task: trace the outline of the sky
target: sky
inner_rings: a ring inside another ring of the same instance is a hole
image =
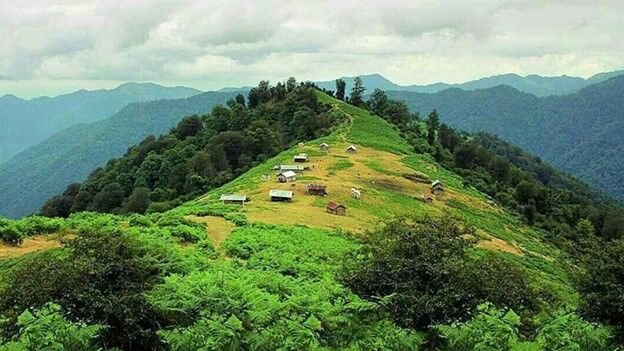
[[[586,76],[624,68],[624,0],[442,1],[322,1],[118,0],[16,0],[0,2],[0,95],[11,93],[21,97],[55,95],[80,89],[111,88],[128,81],[147,81],[168,85],[181,85],[207,90],[256,84],[261,78],[275,82],[294,75],[298,80],[328,80],[343,76],[379,73],[399,84],[457,83],[503,73]]]

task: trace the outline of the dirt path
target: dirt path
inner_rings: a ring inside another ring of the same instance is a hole
[[[32,252],[51,249],[56,248],[61,246],[57,236],[45,235],[35,236],[26,238],[20,246],[12,246],[4,244],[0,244],[0,258],[8,258],[21,256]]]
[[[206,228],[207,237],[212,241],[217,248],[218,248],[225,239],[229,236],[236,226],[232,223],[221,217],[215,216],[187,216],[186,218],[190,220],[195,222],[204,224]]]

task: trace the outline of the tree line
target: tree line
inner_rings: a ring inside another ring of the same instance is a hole
[[[53,217],[66,217],[71,213],[86,211],[118,213],[135,213],[158,212],[172,208],[209,190],[226,183],[245,171],[292,145],[301,141],[314,139],[327,134],[331,128],[340,122],[339,117],[329,112],[330,108],[318,102],[314,89],[305,83],[298,84],[293,77],[283,83],[279,82],[273,87],[266,81],[262,81],[248,92],[247,99],[241,94],[228,101],[226,106],[217,105],[209,115],[186,117],[167,134],[158,137],[150,136],[132,148],[121,158],[110,160],[107,165],[92,172],[85,182],[69,185],[63,193],[48,200],[40,210],[43,215]]]

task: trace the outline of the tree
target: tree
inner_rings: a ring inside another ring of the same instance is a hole
[[[247,107],[251,109],[252,109],[258,106],[260,102],[260,98],[259,94],[258,89],[254,87],[255,88],[251,88],[248,94],[247,103],[248,103]]]
[[[386,108],[388,103],[388,98],[386,94],[383,90],[376,88],[372,93],[368,102],[370,109],[376,114],[383,117]]]
[[[427,140],[430,145],[433,145],[435,141],[436,137],[436,132],[439,127],[439,118],[437,112],[438,111],[434,109],[428,116],[427,124],[428,128]]]
[[[361,106],[365,103],[364,102],[363,98],[365,90],[366,90],[360,77],[356,77],[354,81],[354,85],[351,90],[351,92],[349,98],[349,103],[355,106]]]
[[[364,245],[347,259],[345,269],[342,275],[343,282],[361,296],[371,300],[384,301],[383,305],[389,309],[390,314],[399,325],[419,329],[427,326],[434,322],[445,322],[463,317],[467,313],[466,306],[476,305],[476,301],[471,301],[473,295],[464,288],[465,264],[468,260],[466,250],[471,245],[465,238],[470,232],[465,225],[454,219],[432,220],[434,219],[401,218],[388,223],[381,229],[368,233]]]
[[[126,212],[141,213],[145,213],[145,212],[149,206],[149,196],[150,190],[145,187],[139,187],[134,189],[134,190],[128,198],[124,206]]]
[[[94,197],[92,205],[93,209],[97,212],[109,212],[114,209],[120,206],[124,199],[124,191],[120,184],[115,182],[113,182],[105,185],[99,193]]]
[[[340,100],[344,100],[345,97],[346,83],[343,79],[338,79],[335,81],[336,87],[336,98]]]
[[[240,104],[241,106],[245,106],[245,99],[243,95],[239,93],[239,94],[236,95],[235,99],[236,103]]]
[[[198,134],[203,128],[203,124],[201,120],[198,116],[190,116],[182,119],[174,130],[174,134],[181,140],[182,140],[190,136],[194,136]]]
[[[290,76],[286,82],[286,88],[287,92],[291,92],[292,91],[296,88],[297,82],[295,78]]]
[[[624,294],[622,294],[622,286],[624,286],[624,240],[618,239],[611,242],[600,242],[580,258],[580,269],[574,277],[574,283],[581,297],[580,308],[581,314],[589,320],[599,321],[608,325],[612,325],[615,329],[620,341],[624,339]]]

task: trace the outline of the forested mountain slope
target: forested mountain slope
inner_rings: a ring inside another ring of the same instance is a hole
[[[130,103],[162,99],[183,98],[199,94],[199,90],[183,87],[166,87],[150,83],[126,83],[114,89],[89,91],[83,90],[54,97],[42,97],[26,100],[10,95],[0,96],[0,164],[16,154],[30,146],[35,145],[50,136],[77,123],[88,123],[100,120],[115,113],[124,106]]]
[[[44,234],[59,247],[0,261],[0,312],[8,322],[0,326],[6,347],[37,348],[32,342],[70,329],[60,345],[80,344],[85,351],[114,346],[126,350],[156,349],[273,350],[282,348],[296,350],[414,350],[439,349],[552,350],[564,346],[574,349],[613,350],[613,329],[580,318],[582,298],[572,280],[575,244],[589,251],[596,234],[594,225],[577,212],[603,205],[588,203],[563,190],[546,187],[521,170],[504,162],[429,118],[430,132],[422,133],[422,122],[411,123],[405,108],[398,115],[393,102],[369,104],[385,118],[317,92],[301,99],[258,89],[270,97],[240,116],[271,120],[295,122],[279,132],[300,133],[279,146],[286,150],[266,159],[246,148],[241,153],[232,148],[225,153],[229,172],[242,162],[250,168],[222,186],[210,186],[208,193],[163,213],[116,215],[79,212],[66,219],[29,218],[0,222],[3,234],[28,235],[22,246]],[[218,148],[234,135],[211,134],[218,121],[229,121],[228,128],[240,120],[221,110],[201,120],[187,119],[145,153],[163,163],[170,151],[193,150],[181,155],[186,177],[216,179],[208,169],[190,167],[197,153],[208,153],[202,164],[215,165]],[[128,176],[143,180],[164,174],[152,169],[128,168],[132,161],[145,165],[141,144],[80,187],[104,187]],[[289,183],[277,183],[275,165],[291,163],[294,155],[307,152],[309,169]],[[489,185],[535,213],[525,215],[477,190],[475,179],[495,177]],[[246,194],[251,200],[243,206],[221,204],[221,194]],[[327,128],[306,129],[315,113],[341,124]],[[271,202],[268,195],[270,189],[293,191],[292,202]],[[117,195],[105,192],[97,202],[114,206],[106,210],[124,212]],[[305,194],[307,183],[327,184],[327,197]],[[421,195],[431,195],[431,180],[442,180],[446,191],[424,202]],[[345,216],[327,213],[326,204],[331,200],[347,206]],[[545,223],[554,223],[570,236],[542,229]],[[149,183],[135,182],[128,190],[147,187],[154,193]],[[351,187],[362,191],[359,199],[352,195]],[[318,149],[321,142],[329,143],[329,150]],[[345,150],[351,145],[358,147],[354,154]],[[308,134],[322,129],[321,138]],[[232,102],[231,111],[242,111]]]
[[[529,93],[538,96],[564,95],[576,92],[583,88],[592,84],[603,82],[615,76],[624,75],[624,70],[600,73],[586,79],[578,77],[568,76],[546,76],[532,75],[522,76],[515,74],[506,74],[496,75],[462,83],[452,84],[442,82],[426,85],[399,85],[378,74],[364,75],[360,76],[365,86],[371,91],[375,89],[405,91],[423,93],[434,93],[451,88],[458,88],[464,90],[471,90],[491,88],[500,85],[507,85],[512,87],[519,91]],[[334,81],[321,81],[316,83],[319,87],[332,90],[336,87]],[[355,77],[341,77],[345,81],[348,92],[352,87]]]
[[[425,113],[433,109],[437,109],[442,120],[455,128],[470,131],[486,131],[500,136],[542,158],[556,167],[572,174],[610,195],[624,200],[624,151],[621,139],[624,135],[624,76],[619,76],[583,89],[577,93],[563,96],[540,98],[516,90],[507,86],[471,91],[465,91],[458,89],[450,89],[434,94],[425,94],[393,91],[388,93],[392,98],[405,101],[411,110]]]
[[[46,199],[62,190],[71,183],[83,180],[96,168],[102,166],[110,159],[120,156],[130,147],[149,135],[158,135],[166,132],[184,117],[189,115],[209,113],[216,104],[223,103],[235,95],[230,93],[207,92],[190,98],[163,100],[131,104],[107,119],[93,123],[76,125],[60,132],[40,143],[20,153],[0,166],[0,215],[11,217],[19,217],[37,211]]]

